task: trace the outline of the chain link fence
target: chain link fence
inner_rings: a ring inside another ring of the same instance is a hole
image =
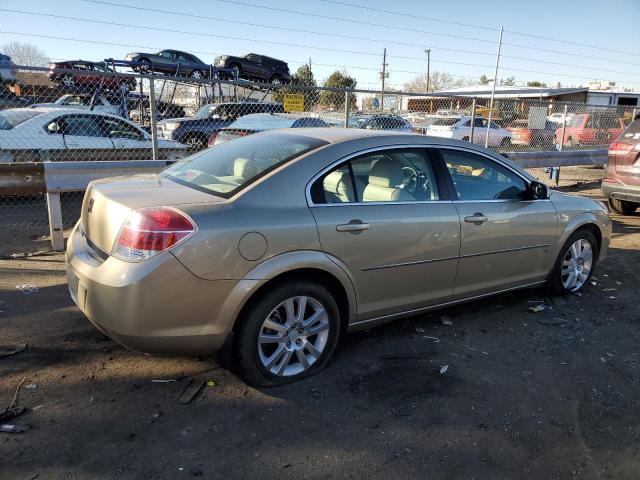
[[[107,65],[83,62],[68,69],[42,69],[19,67],[15,84],[0,86],[0,164],[34,162],[139,160],[144,159],[177,160],[214,145],[256,132],[279,128],[322,127],[351,128],[407,132],[468,141],[502,152],[607,149],[636,114],[633,107],[606,107],[529,98],[497,99],[489,109],[489,99],[467,97],[320,88],[316,86],[250,82],[245,80],[222,78],[210,72],[197,78],[117,73]],[[47,205],[43,195],[28,196],[0,195],[0,221],[3,233],[0,242],[0,255],[39,249],[48,233]],[[586,166],[531,170],[540,180],[560,186],[599,182],[602,175],[602,167]],[[78,218],[82,192],[65,194],[61,197],[64,227],[71,226]]]

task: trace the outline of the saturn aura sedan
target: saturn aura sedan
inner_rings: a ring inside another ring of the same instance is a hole
[[[421,312],[514,289],[546,285],[556,295],[581,290],[607,251],[612,228],[606,207],[593,200],[550,191],[509,160],[467,142],[417,135],[356,129],[313,128],[268,131],[230,141],[195,154],[156,174],[92,181],[86,193],[79,222],[72,231],[67,248],[67,277],[72,298],[96,327],[119,343],[139,352],[192,354],[230,349],[234,366],[245,380],[256,386],[277,385],[309,376],[326,366],[342,334]]]

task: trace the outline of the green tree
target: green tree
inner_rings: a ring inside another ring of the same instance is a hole
[[[295,93],[303,93],[305,98],[304,105],[305,111],[310,111],[318,104],[318,92],[313,90],[306,90],[292,88],[296,86],[316,87],[317,84],[313,74],[308,64],[301,65],[296,72],[292,74],[290,86],[282,88],[273,92],[272,97],[275,102],[284,102],[284,94]]]
[[[487,85],[490,83],[490,79],[485,75],[484,74],[480,77],[479,81],[480,85]]]
[[[340,110],[344,108],[345,96],[344,89],[356,89],[357,81],[346,72],[346,70],[341,71],[335,70],[323,83],[323,87],[340,89],[343,91],[321,91],[320,96],[320,104],[325,108],[337,110]],[[356,103],[356,97],[355,93],[350,93],[349,98],[350,106],[355,107]]]
[[[539,81],[531,81],[526,84],[529,87],[547,87],[546,83],[543,83]]]
[[[501,80],[501,85],[506,86],[515,86],[515,77],[513,76],[509,77],[506,77],[508,78]]]

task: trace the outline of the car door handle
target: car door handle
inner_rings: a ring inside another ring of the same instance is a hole
[[[352,220],[350,223],[337,225],[335,230],[339,232],[344,232],[359,233],[370,228],[370,224],[362,222],[358,220]]]
[[[489,219],[481,213],[477,212],[472,216],[468,216],[464,218],[464,221],[469,223],[473,223],[476,225],[480,225],[485,222]]]

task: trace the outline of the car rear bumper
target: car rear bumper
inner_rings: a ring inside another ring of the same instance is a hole
[[[617,200],[621,200],[640,203],[640,186],[633,186],[617,183],[611,183],[603,181],[601,187],[603,194],[608,198],[612,198]]]
[[[68,286],[71,297],[88,319],[101,331],[119,343],[133,350],[150,353],[175,353],[190,354],[211,353],[221,348],[232,327],[234,318],[224,313],[228,306],[229,294],[239,282],[232,280],[203,280],[194,275],[171,254],[166,252],[144,262],[136,263],[124,262],[110,256],[104,260],[98,257],[76,224],[69,238],[66,255],[66,266]]]

